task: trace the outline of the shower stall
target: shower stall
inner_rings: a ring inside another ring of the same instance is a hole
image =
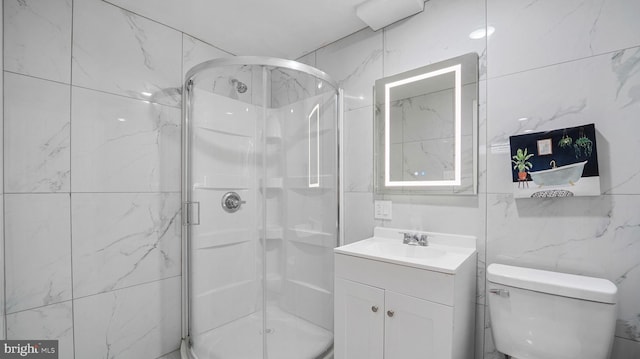
[[[339,244],[339,132],[341,93],[337,86],[324,72],[294,61],[260,57],[235,57],[207,61],[192,68],[186,75],[183,94],[183,340],[181,352],[183,359],[300,359],[331,358],[333,345],[333,248]]]

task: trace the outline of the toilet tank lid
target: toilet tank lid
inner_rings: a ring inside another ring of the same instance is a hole
[[[534,269],[521,267],[512,266],[494,263],[487,266],[487,278],[489,282],[556,295],[592,301],[612,304],[616,303],[617,291],[616,285],[610,281],[605,279]]]

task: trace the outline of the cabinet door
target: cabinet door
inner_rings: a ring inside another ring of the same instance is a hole
[[[384,291],[381,289],[342,279],[336,277],[335,286],[335,320],[334,347],[335,359],[383,359],[384,331]]]
[[[385,302],[386,306],[385,317],[385,351],[384,359],[434,359],[451,358],[453,311],[451,307],[389,291],[386,291]]]

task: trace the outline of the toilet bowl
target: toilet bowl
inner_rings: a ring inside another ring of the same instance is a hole
[[[497,350],[515,359],[605,359],[609,358],[614,337],[616,317],[617,287],[609,280],[492,263],[487,269],[489,312],[493,337]]]

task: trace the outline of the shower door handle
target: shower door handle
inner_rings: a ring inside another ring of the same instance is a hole
[[[183,202],[183,225],[200,225],[200,202]]]

